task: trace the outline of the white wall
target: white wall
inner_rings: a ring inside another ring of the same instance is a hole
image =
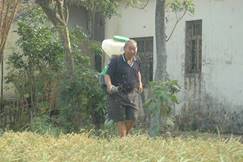
[[[196,2],[195,15],[193,16],[186,16],[184,20],[202,19],[202,60],[203,64],[202,71],[203,80],[206,91],[208,95],[220,98],[224,101],[228,101],[231,105],[243,105],[243,86],[241,86],[243,82],[243,46],[241,45],[243,33],[243,24],[242,19],[243,11],[241,8],[243,1],[237,0],[232,1],[228,0],[199,0]],[[175,34],[169,42],[167,47],[168,53],[168,69],[171,75],[176,79],[180,78],[180,80],[183,80],[184,67],[185,47],[184,43],[185,37],[185,24],[183,21],[178,27]],[[181,71],[177,70],[181,68]]]
[[[243,1],[239,0],[234,0],[234,2],[228,0],[226,1],[209,1],[208,20],[203,23],[205,30],[203,33],[204,38],[203,53],[205,61],[204,64],[204,70],[207,92],[216,95],[230,101],[235,105],[243,105],[243,99],[242,101],[243,93],[243,86],[241,86],[243,82],[243,46],[241,45],[243,33],[243,26],[242,19],[243,11],[241,7],[243,5]]]
[[[185,43],[185,21],[202,19],[202,82],[204,91],[209,95],[218,98],[224,102],[226,101],[232,105],[232,107],[236,106],[243,105],[243,85],[242,87],[243,79],[243,45],[241,45],[243,33],[243,23],[242,19],[243,11],[241,8],[243,5],[243,0],[196,0],[195,15],[186,15],[182,21],[179,24],[173,36],[167,44],[168,61],[167,66],[171,79],[179,80],[180,84],[184,85]],[[154,20],[155,10],[155,0],[151,1],[145,10],[141,10],[132,8],[128,8],[120,7],[120,17],[114,17],[110,20],[106,20],[106,38],[110,38],[116,34],[125,35],[129,37],[137,37],[154,36],[155,34]],[[168,14],[167,34],[168,36],[175,22],[175,17],[172,13]]]
[[[135,8],[130,8],[122,6],[119,10],[119,15],[106,20],[106,24],[105,37],[108,38],[112,37],[113,35],[120,34],[125,35],[129,37],[138,37],[153,36],[154,34],[154,24],[155,26],[154,19],[154,10],[155,4],[152,2],[150,2],[144,10]]]

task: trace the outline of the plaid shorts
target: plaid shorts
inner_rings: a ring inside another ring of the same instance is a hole
[[[136,120],[138,116],[139,104],[139,95],[135,90],[129,93],[119,92],[108,96],[108,118],[114,121],[115,122],[122,121],[131,120],[135,121]]]

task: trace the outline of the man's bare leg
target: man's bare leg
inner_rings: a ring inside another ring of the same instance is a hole
[[[117,124],[118,129],[120,137],[125,137],[127,135],[127,131],[126,122],[124,121],[119,121]]]
[[[128,121],[125,121],[126,129],[126,135],[128,135],[130,130],[131,130],[134,124],[134,121],[130,120],[126,120]]]

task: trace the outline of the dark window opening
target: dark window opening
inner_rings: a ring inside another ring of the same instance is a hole
[[[202,45],[202,20],[196,20],[194,21],[187,21],[186,24],[186,43],[185,50],[186,48],[185,61],[185,73],[186,75],[193,74],[199,74],[201,73],[202,65],[202,49],[201,51]]]
[[[136,42],[137,40],[138,50],[138,55],[141,61],[141,67],[142,81],[145,86],[147,86],[149,82],[153,80],[153,37],[143,37],[139,38],[133,38]]]

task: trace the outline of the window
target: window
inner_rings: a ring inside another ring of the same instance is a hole
[[[153,80],[153,37],[142,37],[138,38],[133,38],[136,42],[137,40],[138,50],[138,55],[141,60],[142,63],[141,66],[142,80],[144,85],[146,86],[148,83],[148,82]]]
[[[186,75],[195,74],[201,74],[202,64],[202,20],[196,20],[194,21],[187,21],[186,24],[186,37],[185,48],[186,52],[185,57],[185,73]]]

